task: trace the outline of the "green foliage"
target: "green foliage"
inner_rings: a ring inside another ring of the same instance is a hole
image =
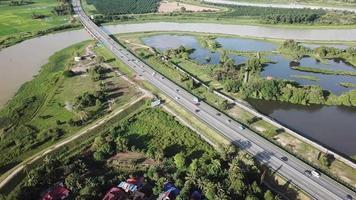
[[[181,46],[175,49],[168,49],[165,53],[166,56],[173,58],[178,58],[189,59],[189,55],[195,50],[193,49],[187,48],[181,45]]]
[[[102,14],[107,15],[129,14],[136,14],[149,13],[156,12],[157,9],[159,5],[160,0],[87,0],[88,5],[89,4],[93,4],[98,11]]]
[[[351,12],[332,11],[328,11],[320,9],[317,10],[313,9],[303,8],[305,9],[282,8],[264,7],[242,6],[232,5],[223,5],[224,7],[228,7],[229,11],[219,15],[218,18],[235,18],[243,16],[244,17],[254,17],[259,19],[261,23],[270,24],[339,24],[348,25],[356,23],[356,14]],[[222,4],[214,4],[220,6]]]
[[[174,159],[175,164],[178,169],[182,169],[185,165],[185,158],[183,154],[181,153],[179,153],[175,155],[173,159]]]
[[[329,154],[321,153],[321,155],[319,157],[319,161],[322,166],[326,167],[330,167],[332,163],[335,159],[333,155]]]

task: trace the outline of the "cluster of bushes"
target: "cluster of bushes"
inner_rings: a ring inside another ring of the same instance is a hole
[[[80,96],[79,95],[76,99],[76,103],[75,104],[78,109],[81,109],[97,105],[100,105],[107,100],[107,96],[106,96],[105,92],[99,90],[99,91],[94,92],[93,94],[88,92],[86,92]]]
[[[333,11],[328,11],[320,9],[317,10],[305,8],[301,9],[291,8],[283,8],[261,7],[246,6],[228,5],[222,5],[231,9],[218,17],[219,18],[231,18],[243,16],[247,16],[256,17],[260,19],[261,23],[272,24],[311,24],[315,23],[322,24],[338,24],[347,25],[356,23],[356,14],[351,12]],[[216,6],[222,6],[220,5],[216,4]]]
[[[52,13],[56,14],[54,15],[59,15],[59,16],[63,15],[67,15],[72,14],[73,9],[72,8],[71,1],[69,0],[58,0],[59,5],[53,8]]]
[[[107,72],[108,72],[108,69],[105,68],[100,65],[96,65],[94,68],[90,69],[90,73],[93,80],[96,81],[102,80]]]
[[[57,159],[46,159],[41,166],[30,170],[25,180],[16,192],[12,192],[12,199],[22,199],[21,197],[28,199],[38,199],[41,192],[59,181],[63,182],[71,191],[73,199],[101,199],[108,189],[129,177],[139,174],[144,175],[151,186],[152,192],[147,192],[149,199],[156,199],[162,189],[165,182],[171,180],[181,191],[177,199],[181,200],[185,199],[195,190],[201,191],[207,199],[212,200],[218,199],[222,200],[237,199],[253,200],[262,199],[271,200],[278,198],[261,183],[262,173],[256,165],[254,160],[246,153],[238,150],[233,146],[220,147],[220,154],[206,143],[201,140],[192,131],[178,123],[174,118],[160,110],[154,109],[146,109],[114,127],[109,133],[96,137],[91,146],[91,151],[86,151],[63,162]],[[125,152],[134,151],[144,153],[146,157],[153,159],[155,164],[143,167],[139,161],[132,163],[133,167],[113,167],[102,162],[118,152]]]
[[[97,10],[102,14],[107,15],[129,14],[134,14],[151,13],[155,12],[158,8],[160,0],[87,0],[88,4],[90,4],[94,5]]]
[[[19,6],[26,5],[34,3],[33,1],[27,0],[12,0],[9,2],[9,6]]]
[[[294,40],[287,40],[283,42],[279,48],[279,51],[284,52],[290,53],[290,50],[293,55],[295,55],[296,59],[299,59],[305,56],[313,56],[326,59],[335,59],[342,60],[349,63],[350,64],[355,66],[356,62],[356,48],[354,47],[350,47],[346,49],[340,49],[333,47],[331,47],[321,46],[314,49],[309,48],[304,46],[298,42]]]
[[[262,18],[262,22],[268,24],[281,24],[279,23],[288,24],[307,24],[316,22],[322,15],[323,14],[309,13],[307,14],[290,14],[284,15],[278,14],[263,16]]]
[[[189,59],[189,55],[195,50],[190,48],[184,47],[182,44],[180,47],[173,49],[169,49],[166,51],[165,52],[165,56],[173,58],[180,58]]]

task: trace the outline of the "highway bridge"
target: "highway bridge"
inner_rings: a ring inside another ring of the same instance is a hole
[[[73,0],[73,8],[79,19],[85,28],[94,38],[100,42],[114,54],[118,59],[122,60],[125,64],[131,68],[140,76],[146,80],[185,109],[210,126],[215,129],[234,144],[245,150],[255,157],[260,162],[274,170],[295,185],[310,195],[313,199],[332,200],[343,200],[349,197],[356,199],[356,194],[349,189],[323,174],[319,178],[305,173],[306,170],[316,170],[311,167],[270,142],[249,129],[245,128],[240,124],[209,105],[201,101],[198,105],[194,100],[194,96],[182,88],[166,78],[164,75],[160,74],[112,39],[109,34],[96,25],[85,13],[82,8],[79,0]]]

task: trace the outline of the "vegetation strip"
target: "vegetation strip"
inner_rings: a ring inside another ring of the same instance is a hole
[[[337,70],[331,70],[315,68],[310,67],[298,66],[294,66],[293,69],[300,71],[316,73],[318,73],[330,75],[341,75],[356,76],[356,72],[347,71]]]

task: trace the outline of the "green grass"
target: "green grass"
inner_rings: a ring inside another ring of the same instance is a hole
[[[317,68],[301,66],[294,66],[296,67],[291,67],[295,70],[301,71],[314,73],[318,73],[330,75],[343,75],[356,76],[356,72],[349,71],[337,70],[329,70]]]
[[[17,34],[27,32],[34,32],[56,26],[62,25],[68,22],[70,18],[69,16],[57,16],[51,13],[51,11],[54,7],[58,5],[56,1],[52,0],[32,0],[35,2],[32,4],[21,6],[16,6],[0,5],[0,37],[13,34]],[[48,15],[48,17],[44,19],[32,19],[32,13]]]
[[[291,77],[295,78],[308,80],[312,81],[316,81],[320,80],[318,77],[305,75],[291,75]]]
[[[341,82],[340,85],[346,88],[356,88],[356,84],[347,82]]]
[[[36,152],[54,143],[57,139],[50,130],[61,129],[64,135],[58,137],[66,137],[77,131],[91,121],[105,114],[105,108],[98,106],[93,106],[85,109],[86,112],[91,113],[89,121],[80,126],[71,126],[68,122],[72,119],[76,120],[80,118],[78,111],[69,111],[64,107],[68,104],[74,104],[77,96],[81,95],[85,92],[94,92],[100,89],[100,81],[93,81],[89,75],[77,76],[69,78],[63,76],[63,72],[68,65],[73,62],[73,56],[77,52],[82,52],[88,42],[83,42],[60,51],[50,57],[49,63],[43,66],[40,73],[31,81],[24,84],[17,93],[0,112],[0,131],[3,135],[0,145],[0,150],[5,153],[0,155],[0,171],[5,171],[18,162],[19,162]],[[122,105],[132,99],[137,97],[137,91],[124,80],[116,76],[114,72],[109,72],[105,80],[102,81],[105,83],[110,82],[118,86],[120,95],[114,102],[113,109]]]

